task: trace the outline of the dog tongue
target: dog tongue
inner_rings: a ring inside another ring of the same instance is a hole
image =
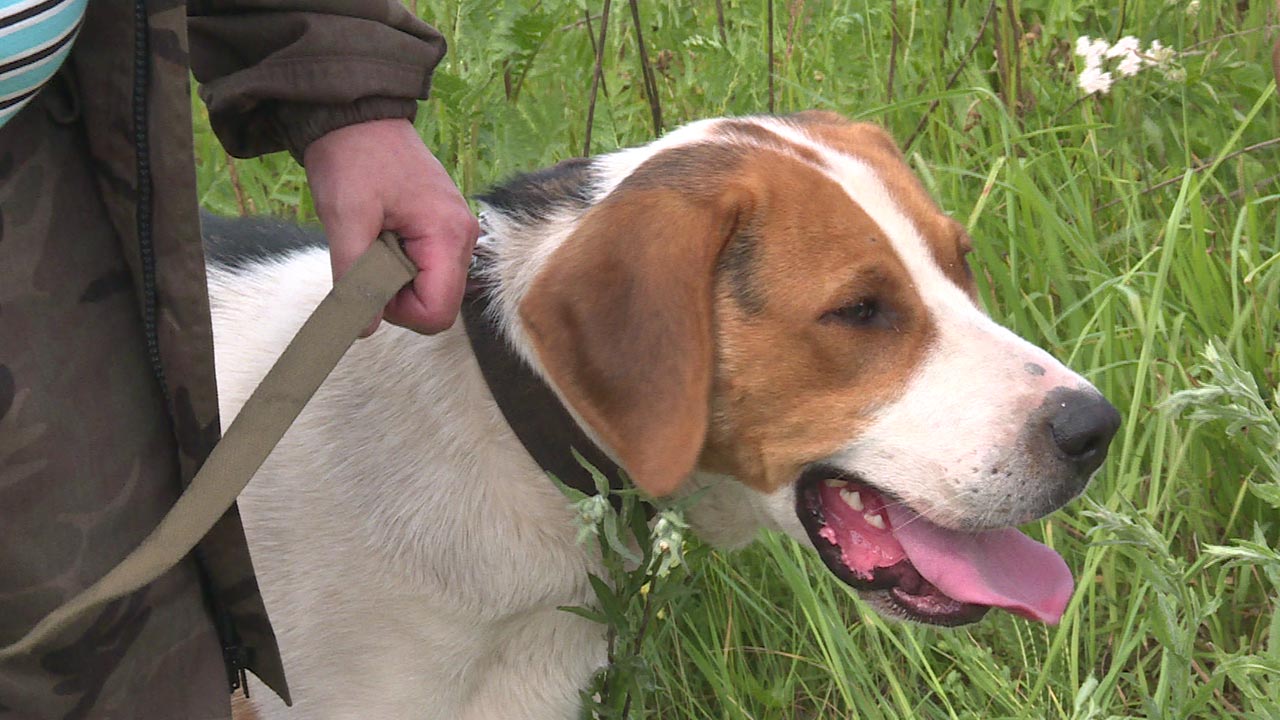
[[[948,596],[959,601],[1003,608],[1028,618],[1054,624],[1060,620],[1073,591],[1073,579],[1065,561],[1053,550],[1013,529],[1004,529],[977,533],[968,533],[944,529],[900,506],[887,506],[893,534],[920,575]]]

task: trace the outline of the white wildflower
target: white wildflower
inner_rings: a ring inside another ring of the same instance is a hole
[[[1086,35],[1076,38],[1075,45],[1075,54],[1084,57],[1084,67],[1096,67],[1102,63],[1102,56],[1106,54],[1109,46],[1106,40],[1096,40]]]
[[[1091,44],[1088,53],[1086,57],[1096,62],[1100,62],[1109,48],[1108,43],[1103,39],[1096,39]]]
[[[1164,66],[1173,60],[1175,53],[1172,49],[1165,46],[1158,40],[1153,40],[1146,52],[1146,58],[1149,63],[1159,66]]]
[[[1143,66],[1144,62],[1140,56],[1135,53],[1126,56],[1117,66],[1116,70],[1123,76],[1128,77],[1135,75]]]
[[[1076,54],[1085,58],[1086,67],[1095,67],[1100,65],[1104,56],[1107,52],[1110,46],[1105,40],[1099,39],[1095,40],[1083,35],[1077,40],[1076,47]]]
[[[1139,40],[1133,36],[1125,36],[1120,39],[1105,52],[1106,58],[1122,58],[1116,69],[1121,75],[1127,77],[1135,75],[1143,66],[1143,60],[1139,54],[1140,46]]]
[[[1111,73],[1103,71],[1097,66],[1086,67],[1086,68],[1080,75],[1078,81],[1079,86],[1087,94],[1092,94],[1097,93],[1106,94],[1111,88],[1113,81]]]
[[[575,518],[577,526],[576,541],[580,544],[590,537],[599,535],[600,524],[611,509],[607,499],[600,495],[589,495],[574,504]]]
[[[1105,56],[1109,58],[1124,57],[1130,55],[1136,55],[1140,47],[1139,40],[1133,36],[1124,36],[1118,40],[1115,44],[1105,51]]]
[[[1077,80],[1079,87],[1087,94],[1107,94],[1118,77],[1132,77],[1145,67],[1156,66],[1167,79],[1174,79],[1178,74],[1172,66],[1177,53],[1154,39],[1145,53],[1141,49],[1140,41],[1134,36],[1124,36],[1113,45],[1103,40],[1082,36],[1075,42],[1075,54],[1084,58],[1084,66]]]
[[[1199,13],[1201,8],[1201,4],[1200,0],[1191,0],[1186,7],[1186,14],[1192,18],[1196,17]]]

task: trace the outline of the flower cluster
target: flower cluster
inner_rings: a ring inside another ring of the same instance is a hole
[[[663,510],[652,530],[652,557],[651,564],[657,577],[666,577],[671,570],[682,564],[684,552],[684,531],[688,526],[679,513],[672,510]]]
[[[612,508],[607,498],[601,494],[594,495],[583,495],[573,506],[577,528],[576,541],[580,544],[590,537],[599,535],[600,526],[611,513]]]
[[[1166,77],[1170,77],[1169,67],[1176,53],[1165,45],[1154,39],[1144,53],[1138,39],[1133,36],[1126,36],[1111,44],[1104,40],[1082,36],[1076,40],[1075,54],[1084,58],[1085,66],[1078,78],[1078,85],[1086,94],[1107,93],[1115,81],[1112,71],[1104,69],[1109,63],[1120,77],[1135,76],[1142,68],[1154,66],[1165,70]]]

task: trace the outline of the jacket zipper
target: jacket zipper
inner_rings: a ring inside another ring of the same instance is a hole
[[[157,321],[157,290],[155,247],[152,234],[153,188],[150,157],[148,113],[148,93],[150,80],[149,21],[145,0],[134,0],[134,67],[132,109],[137,186],[137,199],[135,208],[136,226],[142,274],[142,310],[148,357],[154,374],[160,387],[166,408],[172,407],[159,347]],[[229,684],[232,692],[242,688],[246,698],[249,693],[246,680],[247,650],[239,641],[231,616],[220,606],[209,587],[203,568],[198,566],[197,570],[215,618]]]
[[[145,0],[135,0],[134,78],[132,104],[137,184],[136,229],[139,244],[143,284],[143,318],[148,356],[154,373],[158,381],[167,407],[170,399],[160,356],[156,318],[157,294],[154,245],[152,235],[152,185],[147,115],[150,74],[149,59],[149,24]]]

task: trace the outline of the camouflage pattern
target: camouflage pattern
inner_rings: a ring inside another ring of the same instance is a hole
[[[199,231],[191,132],[187,6],[180,0],[89,2],[83,29],[64,68],[37,98],[0,130],[0,645],[15,641],[48,612],[104,574],[154,528],[219,438],[211,330]],[[34,656],[0,664],[0,720],[35,718],[228,718],[228,656],[289,700],[272,629],[259,593],[238,515],[234,508],[210,532],[189,559],[152,585],[107,607]],[[198,55],[196,71],[220,103],[219,134],[228,143],[253,141],[248,153],[287,148],[299,155],[306,143],[331,129],[363,120],[410,115],[445,47],[438,34],[391,0],[350,3],[321,0],[214,0],[193,8],[192,26],[213,40]],[[293,57],[271,69],[273,51],[299,45],[326,61],[359,69],[333,83],[331,65],[309,95]],[[289,12],[276,37],[261,31],[267,14],[247,18],[256,31],[234,34],[226,26],[247,9]],[[414,43],[415,73],[384,54],[403,50]],[[326,38],[348,38],[340,53],[320,54]],[[262,58],[263,72],[237,65],[244,57]],[[292,100],[272,116],[272,93]],[[394,67],[385,78],[369,74],[380,63]]]
[[[148,361],[133,277],[99,194],[98,180],[89,167],[85,133],[77,119],[67,75],[62,75],[0,132],[0,541],[0,643],[12,642],[48,612],[104,573],[140,541],[180,493],[174,435],[167,420],[162,393]],[[190,560],[149,587],[110,606],[40,656],[0,665],[0,718],[141,718],[230,717],[221,649],[203,597],[197,566]]]

